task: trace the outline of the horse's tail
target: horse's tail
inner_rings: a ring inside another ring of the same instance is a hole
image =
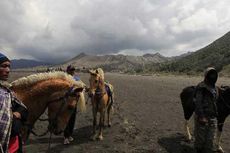
[[[114,89],[113,85],[109,84],[111,85],[111,93],[112,91],[111,98],[113,100],[111,100],[113,104],[114,100]]]
[[[80,97],[79,98],[78,104],[81,112],[87,111],[86,110],[86,104],[84,94],[85,93],[81,92],[79,94]]]
[[[111,103],[113,103],[114,99],[114,88],[112,84],[108,83],[105,84],[109,87],[110,93],[110,95],[109,95],[111,99]]]

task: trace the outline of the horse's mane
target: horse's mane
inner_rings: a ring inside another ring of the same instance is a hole
[[[104,79],[104,72],[102,68],[98,68],[97,70],[102,79],[103,81]]]
[[[68,74],[64,72],[59,71],[57,72],[49,72],[34,74],[24,77],[18,79],[12,82],[11,85],[14,86],[20,87],[21,86],[29,86],[41,81],[52,79],[62,79],[66,80],[72,84],[74,84],[80,87],[83,87],[84,85],[84,83],[82,82],[76,82],[71,75],[68,75]]]

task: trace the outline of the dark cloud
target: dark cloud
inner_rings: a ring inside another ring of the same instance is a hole
[[[28,57],[40,60],[57,62],[66,60],[75,56],[81,52],[85,52],[95,54],[102,54],[123,53],[134,54],[150,52],[158,52],[170,56],[197,49],[206,45],[228,31],[230,24],[230,10],[227,8],[230,4],[228,0],[217,1],[211,0],[193,0],[189,1],[179,0],[164,0],[160,1],[146,0],[141,1],[139,0],[113,0],[109,1],[105,0],[70,0],[66,1],[56,0],[37,1],[33,0],[11,1],[4,0],[0,2],[0,18],[1,22],[0,27],[0,48],[11,55],[11,57],[16,58]]]

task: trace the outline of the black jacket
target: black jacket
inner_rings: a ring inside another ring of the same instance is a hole
[[[20,131],[22,127],[24,121],[25,122],[27,119],[28,115],[28,111],[25,105],[23,104],[19,101],[13,96],[12,97],[12,112],[19,112],[21,116],[21,119],[19,119],[13,116],[13,120],[11,133],[11,137],[13,137],[17,135],[20,135]]]

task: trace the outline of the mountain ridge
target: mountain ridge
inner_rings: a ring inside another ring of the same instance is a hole
[[[166,63],[159,67],[159,71],[173,72],[192,73],[203,72],[206,68],[211,66],[216,68],[220,72],[224,67],[230,63],[230,32],[229,32],[224,35],[206,46],[194,52],[193,52],[189,55],[184,57],[177,60]]]

